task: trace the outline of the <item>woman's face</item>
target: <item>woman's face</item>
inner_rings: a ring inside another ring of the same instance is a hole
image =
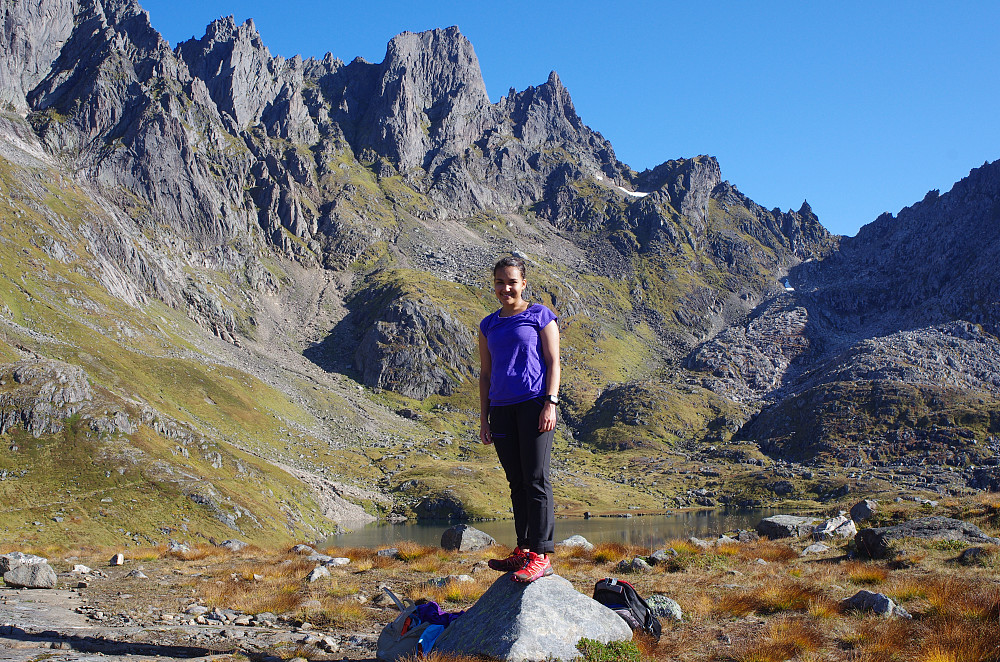
[[[526,285],[526,281],[522,276],[520,271],[517,267],[509,266],[495,271],[494,278],[494,284],[495,294],[502,305],[513,305],[521,300],[521,295]]]

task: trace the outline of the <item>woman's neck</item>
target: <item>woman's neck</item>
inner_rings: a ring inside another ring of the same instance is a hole
[[[525,311],[529,307],[530,303],[519,298],[518,301],[510,306],[502,305],[500,312],[500,317],[507,317],[515,315]]]

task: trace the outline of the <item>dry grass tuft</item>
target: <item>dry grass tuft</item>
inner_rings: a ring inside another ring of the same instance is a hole
[[[338,627],[348,629],[356,629],[366,623],[371,617],[369,610],[356,599],[350,598],[327,598],[318,600],[322,605],[318,607],[301,608],[296,612],[295,619],[301,622],[307,622],[315,626],[326,627]]]
[[[753,613],[764,615],[793,611],[807,611],[811,609],[817,609],[816,605],[828,601],[817,588],[789,581],[781,581],[756,588],[738,591],[724,595],[716,602],[714,613],[743,616]]]
[[[462,581],[455,579],[450,580],[442,586],[434,586],[425,584],[413,586],[405,595],[414,600],[424,598],[442,604],[447,602],[462,604],[475,601],[483,594],[488,587],[479,580],[474,578],[473,581]]]
[[[844,569],[847,576],[850,581],[856,584],[868,586],[872,586],[884,583],[889,576],[889,571],[884,567],[873,563],[852,562],[845,564]]]
[[[289,582],[278,579],[255,582],[236,580],[213,582],[204,582],[197,586],[196,590],[208,606],[234,609],[245,613],[254,614],[266,612],[281,614],[294,611],[299,608],[302,598],[299,581]]]
[[[598,564],[605,563],[617,563],[627,558],[630,559],[645,553],[645,549],[632,545],[628,545],[617,542],[604,542],[597,543],[591,553],[593,562]]]
[[[415,654],[402,657],[397,662],[495,662],[494,659],[485,656],[465,655],[433,651],[425,656],[419,656]]]
[[[412,541],[407,540],[399,542],[396,546],[398,551],[397,558],[404,562],[411,562],[432,555],[437,555],[441,550],[437,547],[419,544]]]
[[[758,541],[741,544],[738,548],[738,556],[746,560],[753,560],[760,558],[769,562],[786,562],[799,558],[799,553],[787,544],[762,538]]]
[[[1000,586],[991,581],[980,581],[969,579],[947,578],[933,578],[926,580],[927,590],[926,598],[930,605],[930,615],[944,618],[971,619],[981,621],[991,621],[1000,626]]]
[[[731,658],[738,662],[781,662],[817,650],[823,645],[825,637],[817,627],[801,619],[780,619],[769,624],[765,632],[735,646]]]
[[[841,641],[851,649],[849,659],[853,662],[899,662],[903,660],[915,660],[922,647],[921,642],[922,627],[918,622],[901,619],[864,618],[858,622],[858,627]]]

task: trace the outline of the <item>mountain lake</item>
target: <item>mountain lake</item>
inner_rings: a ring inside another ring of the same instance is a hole
[[[762,518],[789,512],[775,509],[751,510],[704,510],[648,515],[555,519],[555,539],[557,543],[577,533],[593,543],[616,542],[646,546],[652,552],[667,540],[686,539],[692,536],[705,539],[714,539],[725,532],[740,529],[753,529]],[[465,523],[490,535],[501,545],[513,545],[513,519],[468,522],[444,521],[394,524],[378,522],[325,539],[318,547],[370,547],[391,546],[396,543],[407,540],[426,545],[439,546],[444,531],[454,525]]]

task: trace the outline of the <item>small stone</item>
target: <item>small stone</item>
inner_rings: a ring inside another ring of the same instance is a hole
[[[92,569],[85,565],[80,564],[76,564],[71,571],[71,573],[76,574],[90,574],[92,571]]]
[[[866,521],[874,516],[878,510],[878,501],[867,499],[853,505],[850,509],[850,516],[854,522],[859,523]]]
[[[218,544],[219,547],[225,548],[231,551],[236,552],[241,551],[250,545],[243,541],[236,539],[228,539]]]
[[[665,563],[673,557],[664,549],[660,549],[655,551],[648,557],[648,561],[653,565],[659,565]]]
[[[559,546],[574,548],[580,547],[586,551],[591,551],[594,549],[594,545],[581,535],[575,534],[556,544]]]
[[[330,577],[330,571],[325,567],[320,565],[315,567],[309,574],[306,579],[311,583],[317,581],[322,578]]]
[[[484,532],[468,525],[462,524],[448,528],[442,535],[441,547],[446,550],[466,552],[485,549],[496,544],[496,540]]]
[[[826,552],[830,549],[828,546],[822,543],[815,543],[808,546],[801,552],[801,556],[805,556],[813,554],[818,554]]]
[[[194,615],[196,616],[204,614],[210,611],[210,609],[203,605],[193,604],[188,606],[184,613],[190,615]]]
[[[377,550],[376,554],[380,557],[397,558],[399,553],[398,548],[387,548],[383,549]]]
[[[842,601],[842,603],[846,609],[854,609],[860,611],[869,611],[886,618],[893,616],[909,619],[913,617],[906,610],[896,604],[884,594],[861,590],[853,596]]]
[[[125,558],[122,553],[117,553],[111,557],[110,562],[109,560],[109,565],[113,567],[116,566],[121,566],[124,564]]]
[[[462,575],[450,575],[443,577],[426,580],[425,585],[436,587],[443,587],[452,582],[471,582],[475,580],[472,577],[463,573]]]
[[[140,570],[136,569],[127,573],[126,577],[136,579],[146,579],[149,577]]]
[[[333,557],[324,563],[325,566],[330,567],[339,567],[348,565],[351,563],[351,559],[344,557]]]
[[[315,549],[307,545],[303,544],[297,544],[290,549],[292,553],[305,555],[317,553]]]
[[[661,594],[654,594],[646,601],[654,615],[660,618],[667,618],[679,622],[683,620],[683,613],[679,604],[673,599]]]

